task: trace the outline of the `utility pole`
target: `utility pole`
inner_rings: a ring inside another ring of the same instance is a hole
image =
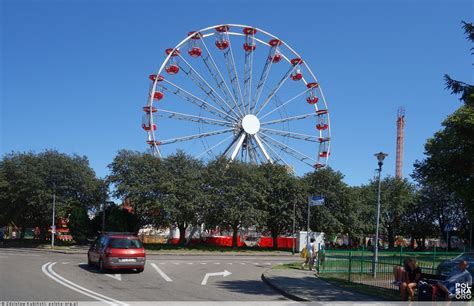
[[[293,207],[293,234],[292,251],[292,255],[296,254],[295,253],[296,235],[295,230],[296,208],[296,198],[295,196],[293,203],[294,204]]]
[[[56,233],[55,220],[55,187],[54,185],[53,194],[53,208],[52,219],[51,236],[51,248],[54,249],[55,231]]]
[[[310,224],[310,202],[308,198],[307,216],[307,228],[306,247],[308,246],[309,242],[309,238],[310,228],[309,230]]]

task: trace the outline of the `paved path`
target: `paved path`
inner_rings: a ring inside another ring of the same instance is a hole
[[[262,279],[275,289],[284,295],[292,299],[302,301],[381,301],[381,300],[373,297],[345,290],[329,283],[316,277],[315,276],[314,272],[292,269],[269,269],[262,275]]]

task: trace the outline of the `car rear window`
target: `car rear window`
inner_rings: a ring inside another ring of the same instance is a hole
[[[118,238],[113,238],[111,239],[110,240],[109,247],[114,248],[127,249],[131,249],[142,248],[142,244],[140,240],[136,239]]]

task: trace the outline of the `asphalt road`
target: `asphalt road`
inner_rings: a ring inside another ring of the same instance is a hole
[[[65,254],[17,249],[0,249],[0,300],[7,301],[96,301],[119,304],[123,301],[285,301],[286,299],[265,284],[261,279],[261,274],[274,264],[296,261],[290,256],[246,256],[224,255],[148,255],[145,271],[139,274],[134,272],[110,272],[110,274],[101,274],[94,268],[87,265],[87,256],[83,254]],[[216,273],[217,275],[206,275],[209,273]]]

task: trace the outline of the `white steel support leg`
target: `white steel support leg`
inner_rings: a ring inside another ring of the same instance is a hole
[[[272,163],[271,157],[269,155],[263,145],[260,139],[256,133],[254,136],[254,137],[259,147],[267,160],[271,163]]]
[[[237,155],[240,149],[241,148],[246,136],[246,133],[242,133],[231,156],[231,160],[233,161]]]

